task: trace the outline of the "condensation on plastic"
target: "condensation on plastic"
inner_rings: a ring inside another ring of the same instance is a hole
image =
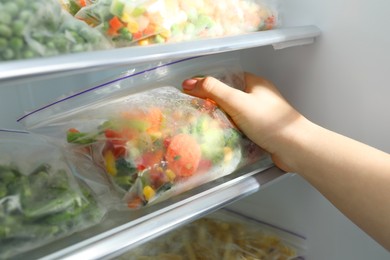
[[[240,63],[239,56],[237,53],[230,53],[221,58],[213,55],[207,56],[192,57],[179,60],[175,60],[163,62],[158,62],[145,65],[140,65],[129,69],[125,72],[115,77],[94,85],[80,92],[72,93],[53,102],[29,112],[16,120],[21,123],[28,129],[38,129],[42,134],[45,130],[40,127],[43,124],[47,125],[56,120],[69,114],[76,113],[87,105],[90,106],[94,105],[98,106],[118,97],[147,90],[166,85],[170,85],[180,87],[183,80],[189,78],[196,76],[211,76],[216,78],[228,85],[237,89],[244,90],[245,86],[244,77]]]
[[[54,139],[23,131],[1,129],[0,134],[0,253],[0,258],[6,258],[13,257],[19,254],[46,244],[50,242],[87,228],[99,223],[105,215],[105,208],[99,201],[99,196],[84,182],[78,178],[76,172],[80,169],[71,165],[66,154]]]
[[[304,259],[306,248],[306,238],[300,235],[270,224],[254,219],[249,218],[232,211],[223,209],[211,214],[159,237],[136,248],[117,258],[122,260],[142,259],[146,260],[159,259],[224,259],[228,260],[245,259],[264,259],[293,260]]]
[[[135,1],[117,0],[98,0],[93,4],[82,7],[74,16],[85,21],[89,24],[98,28],[110,38],[117,47],[128,46],[135,42],[141,45],[170,42],[178,42],[190,40],[235,35],[251,32],[272,29],[278,24],[278,17],[275,5],[273,0],[231,0],[223,1],[201,0],[196,1],[186,0],[139,0]]]
[[[84,137],[74,143],[73,148],[87,150],[86,154],[105,171],[117,188],[125,193],[124,200],[131,207],[136,208],[143,205],[154,203],[232,172],[239,167],[263,159],[268,159],[267,154],[243,136],[222,111],[211,102],[186,95],[177,89],[183,79],[196,75],[212,75],[235,87],[243,89],[244,85],[241,70],[233,71],[234,64],[239,64],[236,55],[222,60],[213,60],[213,57],[201,57],[171,62],[147,69],[134,69],[130,75],[125,75],[63,99],[36,110],[20,119],[29,130],[65,140],[67,133],[72,135],[81,133]],[[199,171],[186,172],[182,166],[172,167],[185,159],[180,160],[181,155],[172,159],[169,164],[169,144],[177,135],[186,135],[185,140],[192,139],[193,148],[201,147],[201,155],[182,152],[187,157],[195,157],[193,167]],[[151,131],[150,125],[154,125],[157,119],[158,123],[157,131]],[[213,165],[214,155],[221,155],[217,162]],[[201,170],[208,169],[206,174],[200,174]],[[206,137],[212,133],[214,138]],[[196,58],[196,63],[190,62]],[[136,199],[139,203],[135,204]]]

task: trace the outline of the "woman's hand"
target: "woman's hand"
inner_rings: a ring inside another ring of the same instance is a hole
[[[229,114],[240,129],[252,140],[271,154],[275,164],[283,170],[297,173],[303,177],[319,191],[342,212],[386,248],[390,250],[390,155],[384,152],[357,141],[323,128],[309,121],[300,114],[282,97],[273,84],[263,79],[250,74],[245,75],[246,87],[245,92],[234,89],[211,77],[190,79],[183,82],[183,88],[186,93],[204,98],[211,98],[216,102]]]
[[[276,165],[286,171],[294,171],[293,166],[281,160],[280,154],[284,151],[280,151],[279,141],[296,122],[304,119],[295,109],[291,107],[272,83],[260,77],[246,73],[245,78],[246,87],[245,91],[235,89],[228,86],[216,79],[211,77],[186,79],[182,84],[185,92],[191,95],[203,98],[209,98],[215,101],[224,111],[228,113],[237,126],[253,141],[271,154]]]

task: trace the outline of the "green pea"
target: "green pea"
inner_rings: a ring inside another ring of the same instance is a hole
[[[191,35],[195,33],[195,29],[196,29],[194,24],[190,23],[187,23],[184,29],[184,33],[188,35]]]
[[[12,16],[16,16],[18,12],[18,5],[14,2],[7,2],[4,6],[4,10]]]
[[[0,16],[0,24],[4,24],[7,25],[11,24],[12,18],[12,17],[8,12],[7,14],[6,10],[2,10],[2,12]]]
[[[205,28],[210,28],[214,25],[213,21],[209,16],[205,15],[200,15],[195,23],[196,28],[202,30]]]
[[[26,2],[30,2],[31,1],[21,0],[14,0],[14,2],[18,5],[19,9],[21,9],[25,7],[26,6]]]
[[[17,20],[13,22],[12,27],[13,34],[17,36],[22,36],[24,31],[24,22],[20,20]]]
[[[56,47],[56,49],[57,49],[61,52],[65,52],[67,48],[66,49],[67,45],[67,40],[63,37],[60,35],[56,35],[54,36],[53,36],[52,40],[54,43]]]
[[[5,60],[9,60],[13,59],[15,55],[13,50],[9,48],[8,48],[2,52],[2,55]]]
[[[23,53],[23,57],[27,59],[30,58],[32,58],[36,56],[34,52],[31,50],[25,50]]]
[[[24,43],[22,39],[21,38],[13,37],[12,37],[9,43],[10,43],[10,47],[15,50],[19,50],[23,48]]]
[[[12,35],[12,30],[7,26],[3,24],[0,24],[0,36],[2,36],[8,38]]]
[[[65,30],[77,32],[79,29],[78,23],[73,22],[75,23],[70,23],[66,24],[66,26]]]
[[[164,43],[165,42],[165,38],[159,34],[158,34],[154,37],[154,41],[157,43]]]
[[[84,49],[83,45],[79,44],[75,44],[72,49],[73,52],[80,52],[84,51]]]
[[[3,38],[0,38],[0,51],[4,50],[8,45],[8,43],[7,39]]]
[[[31,1],[31,5],[30,7],[31,9],[34,13],[40,10],[42,10],[45,6],[42,5],[42,3],[33,1]]]
[[[30,18],[32,15],[32,13],[31,12],[27,10],[22,10],[24,11],[21,11],[19,15],[19,19],[25,22],[27,22]]]
[[[181,28],[178,24],[173,24],[175,25],[172,25],[170,30],[171,30],[172,35],[176,36],[181,34],[182,33],[182,29]]]
[[[72,31],[70,32],[74,39],[76,43],[80,43],[84,42],[83,38],[76,32],[74,31]]]

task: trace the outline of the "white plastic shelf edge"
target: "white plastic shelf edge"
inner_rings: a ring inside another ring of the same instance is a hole
[[[33,78],[73,73],[80,73],[84,72],[110,68],[117,66],[135,64],[158,60],[171,59],[175,59],[219,53],[261,46],[273,45],[276,49],[311,43],[315,37],[320,36],[320,30],[315,26],[310,25],[308,26],[302,26],[281,28],[265,31],[250,33],[242,35],[221,38],[198,40],[178,43],[144,46],[139,46],[89,52],[56,56],[54,57],[42,58],[4,62],[0,62],[0,84],[8,81],[19,80],[24,80]]]

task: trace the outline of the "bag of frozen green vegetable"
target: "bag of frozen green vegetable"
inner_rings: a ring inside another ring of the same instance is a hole
[[[212,75],[237,88],[242,88],[241,73],[228,73],[233,66],[232,60],[219,60],[215,57],[198,57],[167,63],[154,67],[124,75],[110,81],[65,98],[30,113],[19,120],[24,122],[28,129],[62,139],[66,138],[71,148],[81,151],[105,171],[114,185],[123,195],[124,202],[130,208],[137,208],[154,203],[231,173],[243,166],[260,161],[268,162],[268,155],[243,135],[234,125],[226,115],[213,101],[197,98],[183,93],[179,90],[181,81],[192,73]]]
[[[206,0],[137,0],[133,1],[125,0],[97,0],[94,4],[88,5],[79,9],[74,16],[98,28],[119,47],[131,45],[135,42],[140,45],[145,45],[157,43],[173,42],[235,35],[274,28],[277,23],[277,12],[275,7],[274,0],[226,0],[222,1]]]
[[[9,259],[27,251],[45,245],[52,241],[69,235],[73,233],[84,229],[100,222],[105,212],[104,208],[97,202],[96,195],[80,178],[76,177],[76,167],[70,165],[65,154],[57,144],[42,136],[31,133],[7,130],[0,130],[0,259]]]
[[[111,44],[107,40],[100,32],[75,18],[62,8],[58,0],[2,0],[0,3],[0,61],[24,59],[38,57],[44,57],[79,52],[111,48]]]

